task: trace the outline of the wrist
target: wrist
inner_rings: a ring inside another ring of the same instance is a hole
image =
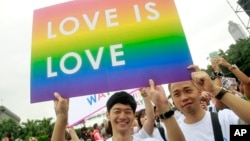
[[[216,72],[220,72],[221,70],[219,66],[217,65],[212,65],[212,69]]]
[[[215,96],[216,99],[221,100],[223,97],[228,91],[226,89],[222,88],[221,89]]]
[[[222,88],[222,87],[215,85],[216,86],[212,86],[214,87],[208,90],[207,91],[214,97],[219,93]]]
[[[222,65],[227,68],[231,66],[232,65],[228,62],[223,62]]]
[[[166,112],[171,110],[171,107],[169,106],[169,102],[165,101],[167,102],[159,103],[156,105],[155,105],[157,108],[159,113],[162,114]]]
[[[231,65],[228,67],[227,67],[229,71],[232,71],[238,68],[237,67],[234,63],[233,65]]]
[[[165,107],[161,109],[159,107],[158,110],[161,115],[162,114],[163,114],[171,110],[172,109],[168,108]]]
[[[67,123],[68,118],[68,114],[57,114],[56,116],[57,120],[64,121],[66,121]]]
[[[160,117],[159,115],[160,119],[167,119],[174,115],[174,110],[168,110],[168,111],[162,114],[160,114]]]

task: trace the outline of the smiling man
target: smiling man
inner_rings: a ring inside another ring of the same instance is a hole
[[[185,117],[180,119],[179,122],[180,127],[187,141],[210,141],[214,140],[229,141],[230,133],[230,125],[235,124],[241,124],[243,119],[246,123],[250,123],[250,116],[249,111],[250,107],[250,103],[239,98],[229,92],[218,86],[211,80],[209,75],[205,72],[201,71],[197,71],[192,73],[192,81],[186,81],[174,83],[169,84],[169,90],[173,100],[177,108],[182,112]],[[205,111],[200,105],[200,100],[202,96],[202,91],[206,91],[212,94],[216,98],[221,101],[228,106],[232,110],[226,109],[222,110],[218,112],[217,118],[218,120],[217,124],[214,127],[212,123],[216,123],[216,120],[214,120],[214,114],[212,114],[208,111]],[[221,128],[217,131],[212,129],[216,126]],[[196,66],[191,66],[187,67],[190,69],[195,69]],[[216,133],[222,133],[219,135]]]

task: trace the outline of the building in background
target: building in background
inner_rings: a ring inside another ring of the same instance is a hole
[[[234,21],[229,21],[228,30],[229,31],[231,35],[234,39],[236,41],[240,39],[246,39],[247,37],[247,35],[243,29],[239,24],[232,22]]]
[[[250,0],[226,0],[229,5],[234,12],[235,14],[238,18],[241,23],[241,24],[249,36],[250,34]]]
[[[4,120],[12,119],[14,121],[18,123],[19,123],[21,119],[20,118],[20,117],[15,114],[9,110],[9,109],[4,106],[0,106],[0,122]]]

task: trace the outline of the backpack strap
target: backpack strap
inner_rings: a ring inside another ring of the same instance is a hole
[[[212,111],[212,107],[210,105],[209,110],[211,113]]]
[[[166,141],[167,141],[165,136],[164,129],[161,125],[160,127],[157,127],[163,140]]]
[[[218,117],[218,114],[214,112],[210,112],[211,114],[211,118],[212,122],[213,130],[215,141],[224,141],[224,138],[223,137],[221,128]]]

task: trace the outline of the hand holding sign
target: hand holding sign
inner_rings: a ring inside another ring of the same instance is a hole
[[[67,118],[69,109],[69,99],[66,99],[62,97],[61,96],[59,93],[55,92],[54,94],[55,98],[54,102],[54,106],[57,118],[59,116],[65,117],[63,118]]]

